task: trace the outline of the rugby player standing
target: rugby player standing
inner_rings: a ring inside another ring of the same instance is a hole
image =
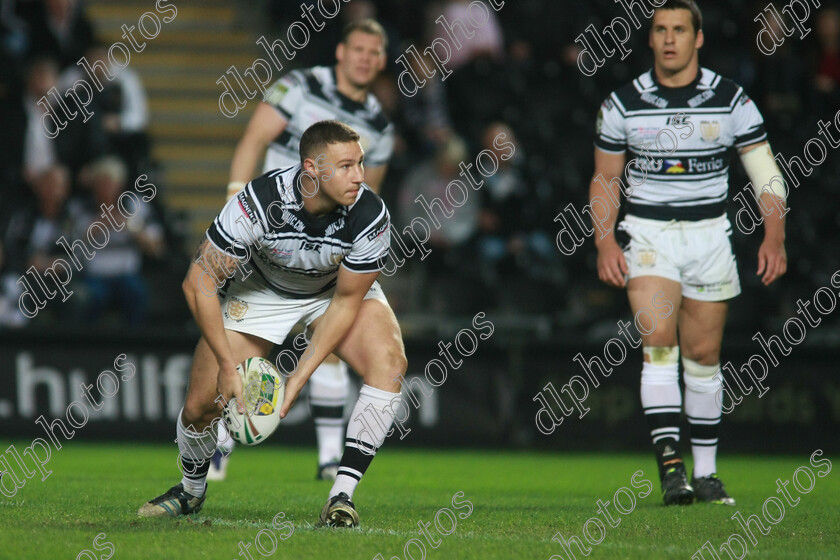
[[[619,201],[619,187],[627,194],[627,213],[617,230],[629,236],[629,244],[620,248],[613,230],[618,211],[614,205],[601,228],[609,233],[596,235],[598,277],[609,285],[626,288],[633,313],[649,306],[656,295],[671,302],[674,312],[660,317],[650,334],[641,333],[644,357],[641,378],[641,400],[655,450],[665,504],[689,504],[696,501],[735,505],[717,474],[716,457],[721,410],[720,349],[729,300],[741,293],[738,273],[729,238],[732,229],[726,215],[730,148],[735,147],[754,187],[764,222],[764,238],[758,252],[758,274],[767,286],[785,273],[787,264],[784,243],[785,186],[781,174],[773,158],[760,112],[740,86],[708,69],[699,67],[698,52],[704,43],[701,12],[693,0],[669,0],[654,11],[648,43],[654,54],[654,67],[610,95],[602,105],[595,144],[595,171],[590,187],[590,199]],[[684,409],[689,422],[693,471],[690,485],[678,445],[682,402],[678,378],[680,356],[685,386]],[[626,169],[628,185],[620,183]]]

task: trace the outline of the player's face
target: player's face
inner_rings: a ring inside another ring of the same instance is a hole
[[[324,152],[324,157],[316,162],[317,176],[319,180],[319,189],[322,195],[340,205],[348,206],[354,203],[364,180],[364,168],[363,164],[364,152],[359,142],[329,144]]]
[[[697,52],[703,43],[703,35],[701,30],[695,33],[692,22],[691,11],[684,9],[664,9],[655,11],[653,18],[649,39],[649,44],[654,54],[655,67],[660,73],[669,74],[676,74],[697,63]]]
[[[359,31],[354,31],[347,38],[346,42],[338,45],[336,55],[338,62],[338,71],[342,73],[344,78],[356,87],[368,87],[385,67],[385,53],[382,40],[379,36]]]

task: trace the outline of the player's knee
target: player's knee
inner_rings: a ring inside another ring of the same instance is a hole
[[[675,331],[663,325],[656,325],[653,331],[649,334],[644,334],[642,337],[644,347],[672,347],[678,345],[677,336]]]
[[[216,418],[220,416],[221,412],[218,408],[215,402],[207,402],[200,398],[188,395],[184,405],[182,417],[185,426],[193,425],[197,428],[201,428],[207,426]]]
[[[404,375],[407,370],[408,363],[403,349],[395,346],[387,352],[385,360],[383,360],[383,373],[397,375]]]
[[[712,365],[717,364],[720,360],[719,358],[720,350],[719,346],[712,342],[705,340],[701,340],[691,343],[686,343],[681,341],[681,352],[683,356],[691,356],[691,359],[699,364],[708,365]]]
[[[404,351],[399,347],[394,346],[385,353],[377,358],[371,366],[365,378],[365,382],[382,389],[397,392],[400,390],[400,380],[404,375],[407,370],[407,360]]]
[[[684,372],[683,376],[686,388],[697,393],[715,393],[721,388],[722,384],[721,376],[718,375],[720,368],[720,364],[704,365],[693,360],[683,357],[682,360]]]

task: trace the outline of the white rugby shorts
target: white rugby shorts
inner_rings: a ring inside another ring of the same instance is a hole
[[[703,301],[724,301],[739,295],[741,291],[736,262],[729,238],[732,232],[731,224],[725,214],[716,218],[694,221],[683,221],[677,220],[665,221],[648,219],[627,215],[617,228],[630,236],[629,244],[623,249],[629,272],[627,278],[646,276],[657,276],[667,278],[681,283],[683,297]]]
[[[302,320],[306,327],[325,312],[331,300],[334,288],[316,297],[299,299],[285,298],[273,291],[262,283],[250,277],[243,281],[230,282],[224,294],[220,296],[224,325],[226,329],[254,335],[277,344],[281,344],[295,325]],[[387,300],[377,280],[369,290],[364,299],[377,299],[388,305]]]

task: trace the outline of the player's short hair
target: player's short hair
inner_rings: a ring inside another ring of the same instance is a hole
[[[654,13],[659,10],[672,10],[683,9],[688,10],[691,14],[691,18],[695,33],[702,30],[702,14],[695,0],[668,0],[661,6],[654,9]]]
[[[301,162],[308,158],[316,158],[323,153],[328,145],[338,143],[358,142],[360,139],[360,135],[348,125],[336,120],[324,120],[315,123],[305,130],[301,137],[299,149],[300,153]]]
[[[340,42],[346,44],[349,35],[356,31],[360,31],[367,34],[379,36],[383,43],[383,51],[388,49],[388,40],[387,35],[382,25],[372,18],[367,18],[349,22],[343,29]]]

